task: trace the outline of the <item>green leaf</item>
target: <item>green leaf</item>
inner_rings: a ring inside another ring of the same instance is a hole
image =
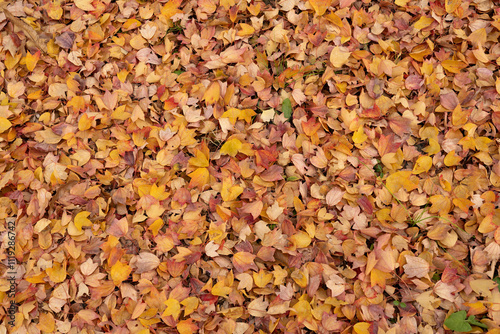
[[[406,308],[407,305],[405,304],[407,303],[401,302],[400,305],[402,308]]]
[[[291,102],[289,98],[286,98],[283,102],[282,107],[282,111],[285,117],[286,118],[290,118],[292,115],[293,110],[292,109]]]
[[[468,323],[472,325],[473,325],[487,329],[489,328],[484,324],[477,320],[476,320],[474,315],[471,315],[467,320]]]
[[[393,303],[394,306],[399,306],[400,304],[400,302],[396,300],[394,300]]]
[[[445,320],[444,324],[451,330],[461,332],[467,332],[472,330],[472,328],[470,324],[466,321],[467,316],[465,310],[461,311],[459,311],[452,314]]]

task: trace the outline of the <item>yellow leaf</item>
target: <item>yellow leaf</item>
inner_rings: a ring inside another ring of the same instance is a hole
[[[410,0],[396,0],[395,3],[397,5],[401,7],[405,7],[406,5]]]
[[[5,55],[5,59],[4,63],[7,69],[10,69],[14,68],[21,59],[22,58],[22,54],[17,54],[14,56],[11,55],[9,51]]]
[[[351,54],[347,49],[346,47],[334,47],[330,55],[330,60],[333,66],[337,68],[341,67],[347,63]]]
[[[460,0],[445,0],[445,9],[447,13],[452,13],[461,5],[462,1]]]
[[[204,94],[203,99],[206,103],[207,104],[213,104],[217,102],[220,98],[220,86],[218,82],[212,82]]]
[[[429,171],[432,166],[432,158],[428,156],[420,156],[417,160],[414,166],[413,170],[413,174],[418,174],[423,173]]]
[[[357,131],[355,131],[352,137],[354,143],[356,144],[360,144],[366,141],[368,138],[365,133],[364,131],[364,127],[360,127]]]
[[[455,126],[460,126],[465,125],[468,121],[468,117],[471,112],[466,109],[464,111],[459,103],[455,108],[452,113],[452,124]]]
[[[229,118],[230,123],[233,125],[235,124],[241,111],[239,109],[235,108],[231,108],[229,109],[223,113],[221,117],[224,118]]]
[[[484,217],[479,225],[478,229],[478,233],[479,232],[484,234],[492,232],[496,230],[498,226],[494,223],[492,214],[489,214]]]
[[[449,72],[457,74],[460,73],[461,69],[463,69],[467,67],[467,63],[466,65],[464,62],[456,60],[444,60],[441,64],[443,68],[449,71]]]
[[[160,218],[156,220],[147,228],[152,231],[153,236],[157,237],[156,236],[161,228],[163,227],[164,223],[162,219]]]
[[[171,316],[175,319],[178,319],[179,315],[180,315],[181,307],[180,303],[176,299],[170,298],[166,301],[165,300],[165,305],[167,306],[162,316]]]
[[[290,237],[290,239],[294,245],[298,248],[305,248],[309,246],[312,240],[310,236],[305,232],[304,231],[300,231]]]
[[[235,200],[243,191],[242,187],[238,185],[233,185],[231,179],[227,178],[223,180],[223,182],[221,192],[221,196],[224,202],[225,201],[226,202]]]
[[[228,9],[236,4],[235,0],[220,0],[220,5],[223,7],[227,10],[230,10]]]
[[[454,198],[452,203],[466,213],[470,212],[469,211],[469,207],[474,205],[474,203],[469,200],[465,198]]]
[[[38,51],[36,53],[32,55],[30,52],[27,52],[25,60],[27,69],[31,72],[32,71],[33,71],[36,66],[37,63],[40,58],[41,53],[42,52]]]
[[[356,334],[370,334],[370,331],[369,331],[371,324],[366,322],[358,322],[353,326],[354,332]]]
[[[252,122],[252,117],[256,115],[255,111],[251,109],[245,109],[241,110],[236,108],[231,108],[227,110],[227,111],[223,113],[221,117],[224,118],[229,118],[230,123],[234,125],[235,124],[237,119],[240,120],[244,120],[248,123]]]
[[[310,303],[305,300],[301,300],[292,306],[291,315],[297,315],[298,321],[301,322],[312,318],[312,309]]]
[[[386,286],[386,280],[392,277],[390,273],[387,273],[375,268],[373,268],[370,273],[371,283],[372,288],[376,285],[380,286],[384,290]]]
[[[469,309],[468,313],[472,315],[476,315],[484,313],[486,313],[488,309],[485,307],[484,302],[480,301],[476,301],[478,302],[474,302],[464,303],[465,306],[469,307]]]
[[[460,162],[462,158],[461,157],[456,155],[455,152],[455,150],[452,150],[452,151],[448,153],[444,159],[444,163],[447,167],[459,165]]]
[[[237,35],[241,37],[243,37],[252,36],[255,31],[255,30],[251,25],[244,23],[240,23],[240,28],[242,29],[238,31]]]
[[[429,212],[432,213],[446,214],[450,212],[451,206],[451,200],[450,198],[443,195],[434,195],[429,198],[429,200],[432,204],[433,205],[429,208]]]
[[[27,98],[31,100],[36,100],[41,98],[42,96],[42,90],[38,89],[38,90],[32,92],[28,94]]]
[[[110,273],[111,278],[116,286],[119,286],[123,281],[127,279],[130,274],[132,270],[132,268],[127,264],[122,263],[121,261],[117,261],[111,268]]]
[[[2,133],[6,131],[7,130],[12,127],[12,124],[7,118],[3,117],[0,116],[0,133]]]
[[[325,16],[326,19],[336,25],[341,28],[343,27],[343,23],[339,16],[336,14],[332,12],[331,12]]]
[[[196,187],[200,189],[205,185],[209,183],[210,177],[210,176],[209,172],[207,168],[197,168],[197,169],[189,174],[188,175],[191,179],[189,184],[189,188],[193,188]]]
[[[180,13],[182,13],[183,12],[177,8],[182,4],[182,0],[170,0],[162,7],[161,11],[161,15],[163,15],[166,19],[170,19],[173,15]]]
[[[261,270],[257,273],[253,273],[253,278],[256,286],[260,288],[264,288],[267,284],[271,282],[273,278],[273,274],[269,273],[266,271],[262,269],[259,269]]]
[[[84,98],[81,96],[73,96],[69,102],[67,104],[68,107],[73,107],[74,111],[79,112],[84,110],[86,104]],[[29,95],[28,98],[30,97]]]
[[[423,16],[414,24],[414,28],[419,31],[429,26],[430,25],[435,21],[433,20],[435,19]]]
[[[44,332],[53,333],[55,330],[55,320],[54,316],[50,313],[41,312],[40,311],[38,324],[36,326],[40,331]]]
[[[150,195],[160,201],[164,200],[169,197],[169,195],[170,193],[165,191],[165,185],[156,186],[156,184],[153,184],[150,190]]]
[[[227,297],[230,292],[231,294],[232,289],[229,287],[227,287],[225,286],[223,281],[219,281],[213,286],[211,290],[211,294],[215,296]]]
[[[63,10],[59,1],[55,1],[53,2],[49,2],[47,7],[46,8],[48,16],[54,20],[58,20],[62,17],[63,13]]]
[[[65,262],[62,266],[60,262],[54,262],[52,267],[45,270],[51,281],[55,283],[59,283],[63,282],[66,278],[67,273],[66,270],[66,264]]]
[[[122,25],[121,29],[124,31],[128,31],[134,29],[135,29],[141,26],[141,22],[138,20],[134,18],[130,18]]]
[[[82,231],[82,227],[85,226],[89,227],[92,226],[92,222],[87,218],[89,217],[91,213],[87,211],[82,211],[77,214],[74,219],[74,223],[76,227],[79,231]]]
[[[251,123],[252,119],[252,117],[256,115],[255,111],[254,111],[251,109],[242,109],[244,110],[240,110],[238,117],[239,120],[244,120],[248,123]]]
[[[429,138],[428,140],[429,142],[429,146],[425,147],[423,151],[427,153],[429,155],[433,155],[439,152],[441,148],[438,142],[438,141],[433,138]]]
[[[236,138],[234,138],[225,142],[221,148],[220,151],[221,154],[226,154],[235,157],[238,152],[242,147],[242,145],[241,141]]]
[[[95,9],[95,8],[92,4],[92,0],[75,0],[75,6],[79,8],[86,11],[94,11]]]
[[[406,191],[410,191],[416,188],[419,185],[414,183],[409,179],[412,173],[411,171],[399,171],[390,175],[386,180],[386,185],[389,191],[394,194],[396,192],[401,188],[404,187]]]
[[[291,273],[291,278],[302,288],[306,288],[308,284],[308,275],[301,270],[299,269],[297,269]]]
[[[85,112],[80,118],[78,124],[78,128],[80,131],[84,131],[90,129],[92,125],[92,118],[91,120]]]
[[[310,5],[311,5],[318,16],[322,16],[330,6],[332,2],[332,0],[309,0]]]
[[[192,297],[188,297],[181,302],[182,305],[185,306],[184,312],[184,316],[187,316],[192,313],[197,309],[199,304],[199,300],[197,297],[191,296]]]
[[[129,42],[130,46],[135,49],[138,50],[144,48],[147,42],[141,35],[136,35],[130,39]]]
[[[486,137],[479,137],[475,139],[475,146],[477,150],[487,152],[489,151],[489,145],[492,141],[490,138]]]
[[[30,277],[26,277],[25,279],[30,283],[34,284],[45,283],[45,282],[44,278],[48,275],[44,272],[42,272],[38,274]]]
[[[197,167],[209,167],[209,161],[207,156],[201,151],[197,149],[195,149],[195,157],[190,158],[189,160],[189,164],[194,166]]]

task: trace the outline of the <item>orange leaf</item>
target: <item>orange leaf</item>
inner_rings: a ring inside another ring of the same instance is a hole
[[[116,286],[119,286],[123,281],[127,279],[130,274],[132,270],[132,269],[129,265],[125,263],[125,264],[120,261],[118,261],[111,267],[110,274],[111,278]]]
[[[322,16],[330,6],[332,2],[332,0],[309,0],[310,5],[311,5],[318,16]]]
[[[197,149],[195,149],[195,157],[190,158],[189,160],[189,164],[194,166],[197,167],[209,167],[209,163],[208,156],[206,155],[201,151]]]
[[[37,63],[40,58],[41,53],[42,52],[38,51],[36,53],[32,55],[30,52],[27,52],[25,62],[26,60],[26,66],[27,68],[30,72],[33,71],[36,66]]]
[[[207,168],[197,168],[196,170],[189,174],[188,175],[191,179],[189,183],[188,187],[191,188],[197,187],[198,189],[202,189],[205,185],[209,183],[210,177],[210,176],[209,172]]]
[[[56,283],[60,283],[64,281],[66,278],[67,273],[66,270],[66,263],[62,264],[58,262],[54,262],[52,267],[46,269],[46,272],[52,282]]]
[[[203,99],[207,104],[213,104],[217,102],[219,100],[220,96],[220,86],[218,82],[212,82],[204,94]]]
[[[199,328],[198,327],[197,325],[193,323],[193,319],[189,319],[185,320],[180,320],[176,327],[180,334],[188,334],[197,333]]]
[[[464,125],[468,122],[468,118],[471,113],[471,110],[465,109],[464,111],[459,103],[454,109],[452,113],[452,122],[454,126],[460,126]]]
[[[177,8],[182,4],[182,0],[171,0],[165,4],[161,9],[161,15],[162,15],[167,19],[169,19],[176,14],[181,13],[183,12]]]
[[[458,74],[463,69],[467,67],[467,63],[466,65],[464,62],[456,60],[446,60],[441,63],[442,67],[452,73]]]

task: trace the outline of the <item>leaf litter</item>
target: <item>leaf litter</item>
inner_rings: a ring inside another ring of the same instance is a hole
[[[493,1],[477,0],[372,2],[348,0],[237,1],[233,0],[103,1],[18,1],[1,3],[0,163],[1,219],[15,217],[17,237],[15,246],[18,310],[12,326],[3,315],[0,331],[16,333],[191,333],[202,332],[227,333],[444,333],[448,331],[500,333],[500,295],[497,263],[500,258],[500,152],[499,13]],[[7,261],[3,261],[1,303],[8,305]],[[6,227],[2,228],[2,240],[8,239]]]

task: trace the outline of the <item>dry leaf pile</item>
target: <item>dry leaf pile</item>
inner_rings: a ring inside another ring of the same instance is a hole
[[[450,333],[466,312],[470,331],[500,334],[500,293],[496,282],[500,253],[499,164],[500,88],[500,11],[496,0],[385,1],[323,0],[188,0],[149,1],[127,0],[21,0],[4,3],[0,15],[0,172],[0,220],[16,217],[17,301],[19,305],[14,328],[7,325],[6,231],[3,227],[0,301],[1,333],[223,333]]]

